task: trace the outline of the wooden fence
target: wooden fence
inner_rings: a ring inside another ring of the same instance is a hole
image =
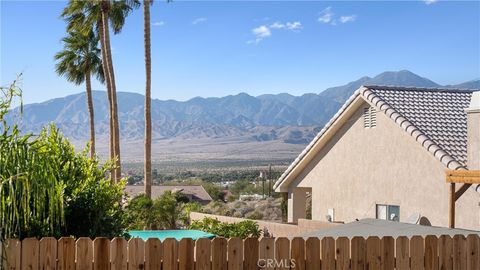
[[[20,241],[13,239],[6,241],[3,246],[3,264],[8,270],[21,269],[44,270],[51,269],[66,270],[117,269],[210,270],[226,269],[230,270],[247,269],[299,269],[303,270],[354,269],[457,269],[480,270],[480,241],[478,235],[453,236],[401,237],[395,239],[391,237],[370,237],[366,239],[361,237],[347,238],[294,238],[290,240],[286,238],[250,238],[243,240],[236,238],[199,239],[195,241],[188,239],[181,240],[167,239],[162,242],[157,239],[150,239],[144,242],[140,239],[130,239],[116,238],[112,240],[105,238],[97,238],[93,241],[88,238],[80,238],[76,241],[72,238],[44,238],[40,240],[29,238]]]

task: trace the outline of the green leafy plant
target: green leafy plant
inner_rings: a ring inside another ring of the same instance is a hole
[[[262,230],[258,226],[256,222],[251,220],[247,220],[236,223],[230,223],[222,222],[214,218],[204,217],[202,220],[192,221],[188,228],[188,229],[205,231],[213,234],[227,238],[236,237],[244,238],[251,237],[260,237]]]
[[[28,134],[23,136],[17,126],[8,124],[6,118],[7,113],[14,113],[9,109],[16,98],[21,97],[15,81],[11,86],[1,89],[3,94],[0,98],[0,119],[2,124],[0,138],[0,238],[16,238],[71,235],[76,236],[105,236],[110,237],[122,235],[124,230],[123,215],[121,203],[124,182],[112,185],[106,177],[106,173],[110,168],[110,162],[101,167],[97,158],[88,158],[86,150],[79,153],[75,152],[73,145],[65,138],[53,124],[49,127],[43,128],[39,135]]]

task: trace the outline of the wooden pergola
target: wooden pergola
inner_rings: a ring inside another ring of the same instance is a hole
[[[456,202],[472,184],[480,184],[480,170],[446,170],[446,182],[450,184],[449,207],[449,227],[454,229],[455,225],[455,204]],[[463,184],[457,191],[456,189],[456,183]]]

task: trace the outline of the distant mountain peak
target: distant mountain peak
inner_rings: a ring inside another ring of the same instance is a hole
[[[233,95],[212,98],[196,97],[186,101],[166,100],[152,100],[153,139],[174,138],[213,138],[237,136],[250,137],[254,140],[282,140],[290,142],[307,142],[315,135],[315,131],[329,120],[349,97],[363,84],[427,87],[440,87],[437,83],[406,70],[384,72],[372,78],[365,76],[341,86],[329,88],[319,94],[309,93],[299,96],[294,96],[288,93],[260,95],[255,97],[243,92]],[[65,135],[73,139],[84,140],[88,138],[88,115],[84,93],[61,97],[41,103],[25,105],[21,129],[25,132],[38,132],[42,126],[54,121]],[[143,138],[144,126],[144,96],[138,93],[117,92],[121,134],[122,140],[137,140]],[[99,137],[107,136],[109,128],[108,122],[109,109],[106,91],[94,91],[95,121],[96,131]],[[480,80],[474,80],[457,85],[446,86],[454,88],[480,88]]]

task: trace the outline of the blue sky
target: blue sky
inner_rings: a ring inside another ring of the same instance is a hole
[[[246,92],[252,95],[287,92],[297,95],[309,92],[319,92],[328,87],[344,84],[365,75],[372,76],[384,71],[406,69],[442,84],[455,84],[480,77],[480,2],[414,1],[358,1],[344,2],[234,1],[177,1],[170,4],[157,0],[152,8],[152,98],[185,100],[197,96],[221,96]],[[1,31],[0,38],[1,75],[0,84],[5,85],[13,79],[17,73],[24,72],[22,84],[25,103],[37,102],[84,91],[84,86],[75,86],[55,74],[53,56],[62,46],[60,40],[65,34],[65,23],[58,17],[66,2],[26,1],[1,1]],[[113,56],[117,81],[117,90],[143,93],[144,87],[143,16],[141,8],[129,16],[122,32],[112,38]],[[95,81],[93,89],[104,90],[103,86]]]

